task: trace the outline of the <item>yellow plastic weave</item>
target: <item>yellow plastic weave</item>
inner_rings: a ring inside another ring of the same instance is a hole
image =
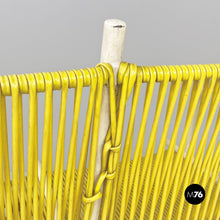
[[[91,219],[95,201],[101,200],[100,219],[220,219],[220,181],[218,177],[220,170],[220,144],[219,140],[220,120],[220,64],[202,65],[158,66],[136,66],[135,64],[121,63],[118,74],[118,80],[116,89],[112,67],[108,64],[98,64],[95,68],[67,71],[44,73],[0,76],[0,219],[53,219],[57,208],[57,219]],[[102,153],[102,171],[96,184],[94,179],[100,112],[103,86],[107,85],[109,89],[110,117],[111,122]],[[22,98],[24,94],[29,94],[29,119],[27,176],[25,176],[24,157]],[[193,183],[197,183],[203,186],[206,192],[205,200],[200,205],[192,205],[185,201],[184,194],[186,187]],[[77,147],[80,106],[84,86],[90,88],[82,145]],[[67,95],[70,88],[74,88],[75,92],[72,128],[70,143],[65,143],[65,130]],[[61,90],[61,102],[57,143],[52,143],[53,121],[53,90]],[[38,143],[38,95],[41,91],[45,93],[45,107],[43,141],[42,147]],[[7,119],[6,96],[12,96],[12,138],[12,166],[9,162],[9,151],[7,129]],[[135,122],[135,116],[141,112],[142,116],[137,140],[133,141]],[[128,126],[125,126],[125,119],[126,105],[131,94],[133,94]],[[143,109],[138,109],[138,102],[144,98],[140,96],[141,87],[146,83],[146,90]],[[173,115],[175,115],[175,121],[169,145],[166,150],[167,137]],[[162,119],[163,125],[162,133],[159,146],[155,146],[159,123]],[[146,126],[150,117],[154,120],[147,142],[145,138]],[[67,169],[64,171],[64,149],[68,145],[69,151]],[[175,148],[180,129],[181,122],[184,126],[177,153]],[[149,111],[153,99],[157,99],[157,103],[155,113],[150,115]],[[52,170],[52,150],[56,148],[55,168]],[[76,151],[80,147],[80,155],[79,164],[76,164]],[[38,160],[41,160],[41,176],[38,180]],[[189,146],[185,146],[189,132],[192,132]],[[193,133],[190,129],[193,120],[197,121]],[[166,115],[161,117],[162,107],[166,105]],[[157,83],[159,86],[158,96],[153,95]],[[42,159],[38,154],[38,148],[42,148]],[[201,126],[205,119],[205,129],[201,131]],[[127,135],[122,143],[124,129]],[[211,124],[215,124],[215,129],[211,130]],[[167,93],[169,102],[164,101]],[[133,156],[131,148],[136,149]],[[198,106],[198,115],[194,114]],[[199,147],[195,154],[197,143]],[[153,152],[158,147],[157,154]],[[183,111],[187,111],[186,118]],[[207,135],[211,135],[210,141]],[[9,176],[12,170],[12,178]],[[45,197],[46,184],[47,192]]]

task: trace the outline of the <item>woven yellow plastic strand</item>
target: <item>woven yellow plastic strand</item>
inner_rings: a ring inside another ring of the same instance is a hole
[[[93,68],[56,72],[0,76],[0,219],[54,219],[56,210],[57,219],[90,219],[95,200],[102,199],[99,219],[218,219],[220,214],[220,179],[217,180],[220,170],[220,145],[219,141],[220,123],[220,64],[200,65],[160,66],[136,66],[135,64],[121,63],[118,74],[118,83],[116,92],[112,67],[108,64],[100,64]],[[103,86],[108,83],[110,98],[110,116],[111,122],[103,150],[102,171],[96,184],[94,180],[95,162],[99,124],[100,111]],[[29,94],[29,118],[27,176],[25,176],[24,158],[22,98],[23,94]],[[202,184],[206,192],[206,198],[201,204],[194,206],[186,202],[183,193],[185,188],[192,183]],[[40,91],[45,93],[45,109],[42,154],[42,159],[38,154],[38,123],[37,112],[38,106],[37,95]],[[65,143],[65,129],[67,96],[69,88],[75,88],[72,130],[70,143]],[[85,122],[82,146],[77,146],[80,107],[84,87],[90,87],[90,91]],[[61,90],[61,102],[57,143],[52,143],[53,123],[53,90]],[[141,88],[145,83],[146,89],[142,116],[137,140],[133,140],[134,136],[135,116],[140,113],[139,105]],[[12,96],[12,141],[12,145],[8,147],[6,96]],[[128,127],[124,126],[128,98],[133,91],[133,95]],[[196,123],[189,146],[185,146],[191,124],[194,119]],[[147,143],[145,136],[149,118],[154,119]],[[64,170],[64,151],[65,147],[69,148],[67,170]],[[158,128],[162,122],[163,127],[158,147],[156,144]],[[167,136],[171,124],[172,116],[176,117],[171,137]],[[55,168],[52,170],[52,148],[56,148]],[[150,110],[154,98],[158,99],[154,115]],[[79,164],[76,164],[76,148],[80,149]],[[175,149],[178,135],[181,138],[177,153]],[[41,161],[40,179],[38,179],[38,160]],[[12,151],[12,164],[9,163],[9,147]],[[121,142],[124,129],[126,133],[125,144]],[[157,97],[153,94],[158,83],[159,89]],[[166,111],[164,118],[160,116],[165,105]],[[180,130],[180,124],[184,124],[183,134]],[[204,130],[200,130],[205,119],[205,125]],[[167,149],[166,142],[169,137],[170,143]],[[198,115],[194,114],[198,105]],[[136,149],[132,157],[132,148]],[[164,98],[168,95],[168,101]],[[183,116],[186,110],[186,118]],[[157,146],[157,154],[154,153]],[[211,129],[213,123],[215,127]],[[122,158],[120,162],[120,153]]]

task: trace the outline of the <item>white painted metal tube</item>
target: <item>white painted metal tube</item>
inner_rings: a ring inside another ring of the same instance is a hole
[[[110,63],[113,68],[115,79],[115,83],[117,83],[117,74],[121,60],[124,42],[126,27],[126,22],[116,19],[109,19],[104,22],[103,39],[102,43],[101,56],[100,62]],[[109,94],[109,89],[106,84],[103,89],[103,90],[100,119],[99,132],[97,150],[96,160],[95,173],[95,183],[96,183],[101,172],[102,153],[105,139],[110,123],[110,117]],[[101,202],[101,198],[100,200],[95,201],[92,215],[91,220],[97,220],[99,217]]]
[[[100,62],[106,62],[111,64],[113,68],[115,77],[115,83],[117,83],[117,74],[118,70],[122,57],[124,42],[126,27],[126,23],[123,21],[116,19],[109,19],[104,22],[103,39],[102,43],[101,56]]]

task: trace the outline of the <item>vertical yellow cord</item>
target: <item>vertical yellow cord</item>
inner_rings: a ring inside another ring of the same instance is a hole
[[[97,78],[95,69],[90,69],[92,70],[88,70],[90,74],[91,85],[89,99],[88,104],[86,121],[85,122],[84,133],[83,137],[81,150],[78,170],[76,184],[76,192],[73,212],[76,219],[80,219],[80,211],[82,195],[83,182],[85,175],[86,164],[88,151],[90,131],[91,127],[93,108],[95,99],[97,82]]]
[[[201,172],[199,177],[201,180],[201,177],[206,166],[207,166],[207,162],[209,161],[212,154],[213,154],[215,145],[218,135],[218,133],[220,129],[220,111],[219,111],[215,127],[210,143],[204,158],[202,165]],[[212,101],[210,104],[212,106],[213,103],[217,94],[219,91],[219,87],[216,86],[214,90]],[[218,85],[220,82],[220,80],[218,80]]]
[[[6,107],[6,103],[5,96],[2,96],[0,104],[1,104],[2,118],[1,116],[2,130],[2,146],[4,146],[2,150],[3,150],[4,171],[5,181],[5,188],[6,206],[6,210],[8,219],[11,220],[13,219],[12,210],[12,205],[11,192],[10,173],[9,161],[8,144],[7,125]]]
[[[53,182],[52,207],[52,219],[54,219],[54,215],[57,198],[58,189],[59,181],[63,184],[63,163],[60,163],[63,161],[63,157],[65,138],[65,128],[66,112],[66,108],[68,89],[68,77],[66,73],[67,72],[60,72],[62,86],[61,93],[61,100],[60,111],[59,124],[57,141],[56,156],[55,163],[54,178]],[[62,195],[61,198],[61,202],[60,204],[58,199],[58,207],[57,205],[58,211],[57,209],[58,213],[57,219],[61,219],[62,201]],[[61,175],[61,180],[60,178]]]
[[[63,205],[63,172],[64,154],[64,144],[62,148],[61,147],[61,152],[60,171],[59,178],[58,195],[58,208],[57,217],[59,220],[65,218],[66,210],[66,205],[67,204]],[[66,105],[67,98],[66,83],[68,83],[63,81],[62,88],[62,96],[61,103],[63,103]],[[64,124],[65,120],[64,122],[65,117],[64,112],[65,110],[63,105],[63,109],[61,109],[60,116],[62,113],[62,120]],[[75,74],[72,70],[71,72],[71,76],[68,74],[67,74],[69,82],[72,75],[75,79],[76,78]],[[65,179],[64,185],[66,188],[66,181]],[[62,125],[63,129],[65,128],[65,124]],[[64,133],[63,134],[63,145],[64,143]],[[74,112],[75,110],[75,104],[74,105]],[[65,130],[61,131],[63,132],[65,132]],[[75,98],[76,100],[76,95]],[[65,192],[65,187],[64,190]],[[75,101],[73,102],[75,103]]]
[[[61,151],[60,154],[60,165],[59,170],[60,168],[59,175],[58,195],[57,204],[57,219],[60,220],[62,219],[62,213],[63,187],[63,171],[64,153],[64,144],[65,138],[64,140],[65,134],[65,126],[66,108],[67,97],[68,87],[67,81],[64,76],[63,78],[62,85],[61,103],[60,116],[59,128],[58,135],[58,139],[60,136],[60,143],[58,142],[60,144],[60,148],[62,149],[57,148],[57,154],[59,157],[59,150]],[[55,166],[55,170],[56,172],[56,168]]]
[[[215,192],[213,193],[213,197],[211,201],[211,204],[209,206],[209,215],[208,214],[207,217],[209,216],[209,218],[212,219],[214,218],[214,213],[215,209],[220,209],[218,202],[218,200],[220,197],[220,181],[218,181]]]
[[[134,124],[136,111],[137,107],[138,99],[140,92],[142,81],[142,73],[140,69],[138,72],[137,79],[137,81],[135,85],[135,90],[134,88],[133,97],[132,106],[127,133],[125,143],[125,144],[121,166],[119,177],[118,186],[117,192],[116,201],[117,202],[119,192],[120,192],[122,180],[122,179],[124,175],[124,179],[122,191],[121,206],[120,219],[124,219],[125,213],[125,205],[127,196],[127,188],[129,177],[129,163],[125,163],[130,159],[131,151],[131,146],[133,136]],[[122,173],[121,170],[122,172],[125,168],[125,173]]]
[[[33,149],[37,146],[35,146],[36,125],[37,107],[36,98],[37,100],[36,83],[35,78],[33,74],[29,74],[28,76],[27,74],[29,89],[29,127],[28,146],[28,165],[27,184],[27,219],[31,219],[32,213],[32,198],[33,200],[32,192],[32,188],[34,184],[33,182],[34,164],[34,154],[35,150]]]
[[[98,139],[99,121],[100,117],[101,101],[102,97],[103,81],[103,74],[100,68],[97,68],[97,74],[98,78],[96,94],[96,98],[94,111],[94,115],[92,131],[91,143],[89,160],[88,175],[87,183],[86,196],[88,197],[92,196],[93,190],[94,178],[95,168],[95,164],[94,162],[96,157],[97,143]],[[84,219],[90,219],[92,210],[91,203],[87,203],[85,204]]]
[[[17,77],[14,75],[10,75],[9,78],[10,83],[11,87],[12,95],[12,161],[12,181],[13,201],[13,219],[18,219],[18,214],[19,216],[18,209],[18,165],[19,143],[19,123],[18,125],[19,109],[18,107],[19,103],[18,97],[19,95],[19,91]]]
[[[80,108],[80,103],[82,94],[83,82],[83,76],[80,70],[75,72],[76,78],[76,88],[74,104],[74,114],[72,132],[70,144],[70,148],[68,161],[68,165],[69,165],[69,161],[71,163],[71,169],[70,171],[70,166],[68,166],[67,167],[67,175],[68,175],[68,171],[69,171],[70,183],[67,184],[70,185],[69,197],[68,218],[69,219],[73,219],[73,208],[75,192],[75,176],[76,156],[77,140],[78,128],[78,124]],[[67,190],[68,188],[64,190],[67,194],[68,191]],[[66,177],[66,181],[67,179],[68,176]]]
[[[19,166],[19,176],[20,194],[20,216],[21,220],[23,220],[26,218],[26,214],[25,209],[26,211],[25,202],[25,183],[24,164],[24,153],[23,134],[23,120],[22,101],[22,96],[23,95],[19,94],[18,99],[18,109],[19,113],[18,120],[19,126],[18,130],[19,140],[19,162],[18,160]]]
[[[49,112],[50,110],[49,119],[48,136],[49,140],[48,141],[47,162],[47,201],[46,205],[47,209],[47,219],[51,219],[52,217],[52,151],[53,127],[53,90],[52,92],[53,79],[50,74],[47,74],[45,75],[46,87],[48,83],[48,93],[50,93],[50,105]]]
[[[132,200],[130,214],[129,218],[132,219],[134,219],[135,211],[136,211],[137,193],[139,182],[139,174],[136,179],[135,177],[134,184],[132,195]],[[141,84],[143,72],[139,70],[142,68],[138,67],[137,73],[137,77],[134,89],[134,94],[135,92],[136,94],[136,89],[139,97],[140,90],[141,88]],[[131,139],[132,138],[129,144],[129,157],[126,158],[129,160],[130,160],[131,152],[132,143],[133,135],[131,135]],[[134,114],[135,114],[137,105],[138,98],[135,97],[137,96],[134,96],[134,99],[132,103],[132,107],[133,105],[135,106],[135,110]],[[133,133],[134,129],[134,118],[130,118],[129,122],[133,123],[132,130]],[[136,98],[137,100],[135,100]]]
[[[52,124],[53,126],[52,119],[52,114],[50,118],[49,135],[49,143],[48,150],[47,173],[47,197],[46,195],[47,201],[46,205],[47,213],[47,219],[51,219],[52,217],[52,131],[53,129]],[[53,111],[51,108],[51,112],[53,115]]]
[[[53,102],[52,93],[52,80],[49,73],[45,73],[44,75],[46,84],[45,87],[45,110],[44,119],[43,138],[42,154],[41,169],[40,186],[39,205],[39,219],[43,219],[44,197],[45,199],[45,182],[47,169],[48,163],[48,159],[50,144],[50,140],[51,136],[50,131],[51,127],[50,127],[52,122],[51,119],[52,111],[52,107],[51,107]],[[50,187],[52,186],[46,186],[48,187],[46,188]]]
[[[2,111],[2,107],[0,107],[0,219],[5,219],[5,212],[4,207],[5,207],[4,203],[5,205],[4,199],[5,201],[4,196],[4,190],[5,186],[4,188],[3,173],[3,142],[2,138],[3,134],[2,129],[3,125],[2,127],[2,118],[3,116]],[[1,90],[1,87],[0,90],[0,105],[2,102],[2,98],[3,98]]]
[[[38,115],[37,98],[37,94],[36,94],[34,102],[35,102],[35,110],[34,108],[35,114],[34,128],[34,132],[33,155],[33,217],[34,219],[38,219]],[[36,79],[35,80],[36,82]]]

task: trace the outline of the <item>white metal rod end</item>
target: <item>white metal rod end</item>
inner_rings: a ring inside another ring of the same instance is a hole
[[[116,82],[117,82],[117,74],[120,63],[121,62],[123,49],[125,36],[126,28],[126,24],[124,21],[117,19],[109,19],[104,22],[103,39],[101,53],[101,62],[106,62],[111,64],[113,68]]]

